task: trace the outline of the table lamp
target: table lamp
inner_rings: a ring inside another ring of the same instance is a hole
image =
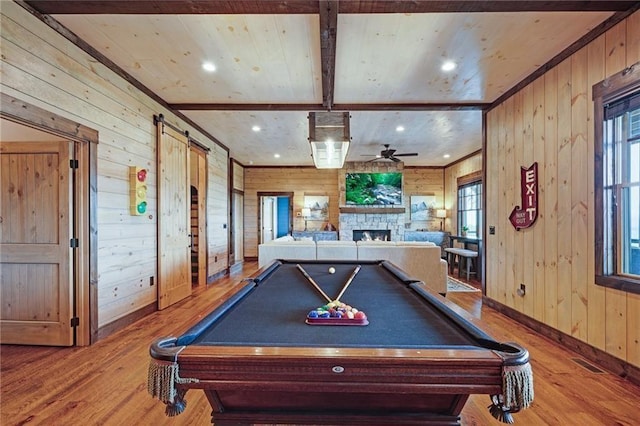
[[[305,226],[304,231],[307,231],[307,219],[311,214],[311,209],[309,208],[302,208],[301,213],[305,221]]]
[[[436,212],[436,217],[440,219],[441,219],[440,224],[440,231],[443,231],[443,224],[444,220],[446,217],[446,209],[438,209]]]

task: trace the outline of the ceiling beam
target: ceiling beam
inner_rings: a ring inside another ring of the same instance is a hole
[[[225,1],[217,0],[75,0],[28,0],[31,7],[43,14],[263,14],[318,14],[321,8],[320,2],[308,0],[273,0],[267,1],[229,0]],[[513,0],[490,1],[480,0],[461,0],[457,1],[421,0],[406,1],[398,0],[354,0],[344,1],[326,0],[330,3],[338,4],[339,13],[423,13],[498,12],[604,11],[620,12],[632,8],[637,1],[625,0],[600,0],[596,1],[554,0],[517,1]]]
[[[319,19],[320,33],[320,44],[322,81],[322,89],[323,105],[325,109],[331,110],[333,102],[335,78],[336,45],[337,35],[337,19],[338,13],[337,4],[332,1],[320,1]]]
[[[415,1],[404,1],[400,0],[390,1],[362,0],[358,1],[339,1],[339,13],[460,13],[491,12],[534,12],[569,11],[623,11],[632,7],[636,1],[617,1],[613,0],[585,1],[557,0],[551,1],[543,0],[525,1],[511,0],[489,1],[480,0],[442,1],[419,0]]]
[[[474,110],[482,110],[489,107],[490,103],[466,103],[405,103],[375,104],[333,104],[331,110],[334,111],[451,111]],[[172,110],[181,111],[322,111],[327,109],[322,104],[254,104],[220,103],[173,103],[168,105]]]
[[[26,2],[41,13],[48,14],[173,14],[177,15],[184,14],[318,14],[319,10],[318,1],[302,0],[272,1],[221,0],[81,0],[30,0]]]

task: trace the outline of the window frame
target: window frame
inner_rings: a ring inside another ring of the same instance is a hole
[[[618,269],[620,263],[619,254],[620,247],[618,243],[619,237],[619,232],[616,215],[613,217],[614,225],[611,234],[612,245],[611,250],[612,263],[615,271],[611,274],[605,273],[605,235],[604,216],[605,212],[604,205],[604,172],[603,149],[604,139],[605,105],[612,102],[622,99],[640,91],[640,61],[633,65],[593,86],[594,118],[595,133],[594,138],[594,188],[595,240],[595,284],[602,286],[640,295],[640,280],[629,276],[619,274]]]
[[[464,224],[462,222],[463,212],[470,211],[473,210],[461,210],[460,201],[460,191],[462,188],[474,185],[480,185],[480,190],[478,206],[476,210],[477,232],[474,237],[478,239],[483,239],[484,220],[483,201],[485,196],[483,191],[485,191],[483,181],[482,172],[479,171],[457,178],[456,203],[456,219],[458,234],[462,234],[462,228]]]

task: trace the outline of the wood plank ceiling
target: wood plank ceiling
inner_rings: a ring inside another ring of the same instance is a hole
[[[285,1],[127,0],[94,1],[39,0],[24,2],[34,13],[134,84],[180,114],[228,148],[231,156],[242,164],[274,166],[312,165],[308,143],[307,112],[325,110],[350,111],[352,141],[348,161],[370,160],[388,143],[399,152],[419,152],[419,157],[404,157],[406,166],[443,166],[482,148],[482,111],[510,95],[524,81],[530,80],[638,8],[638,1]],[[214,61],[216,73],[205,74],[200,67],[205,60]],[[455,61],[457,68],[447,73],[440,69],[445,60]]]

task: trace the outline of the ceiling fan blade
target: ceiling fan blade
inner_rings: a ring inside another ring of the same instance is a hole
[[[395,154],[395,156],[416,156],[419,154],[417,153],[403,153],[399,154]]]
[[[395,162],[399,162],[402,161],[394,156],[392,156],[388,158]]]

